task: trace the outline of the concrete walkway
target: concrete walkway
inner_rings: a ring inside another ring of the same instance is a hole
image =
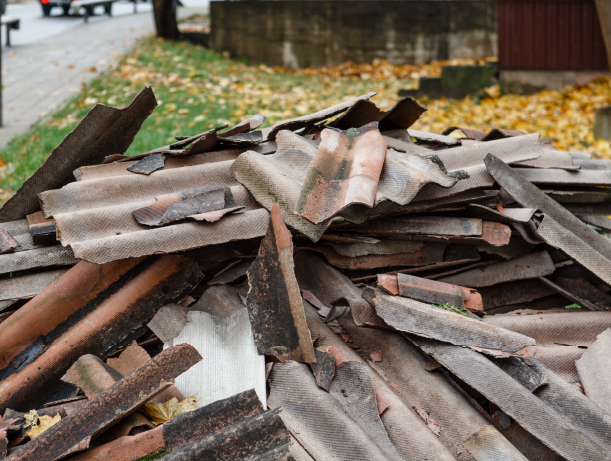
[[[136,13],[77,25],[65,31],[31,44],[2,49],[3,81],[4,85],[3,98],[3,116],[4,126],[0,128],[0,149],[4,148],[13,137],[26,131],[35,122],[61,106],[64,102],[80,92],[85,84],[102,72],[115,66],[120,56],[130,49],[138,38],[154,32],[152,12]],[[199,8],[180,8],[178,16],[183,17],[201,12]]]

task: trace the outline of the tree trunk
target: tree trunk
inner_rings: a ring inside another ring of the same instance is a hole
[[[603,36],[606,48],[608,63],[611,68],[611,0],[595,0],[597,10]]]
[[[175,40],[179,38],[179,33],[176,18],[176,0],[153,0],[154,14],[155,22],[158,36],[167,39]]]

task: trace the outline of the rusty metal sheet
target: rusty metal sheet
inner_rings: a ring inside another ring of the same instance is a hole
[[[5,230],[0,230],[0,254],[8,253],[9,252],[13,252],[19,245],[17,241],[10,235],[10,233]]]
[[[177,193],[158,196],[155,198],[156,202],[152,205],[147,207],[137,209],[133,211],[134,218],[141,224],[149,226],[158,226],[181,220],[197,214],[220,210],[224,208],[234,208],[235,204],[230,187],[207,187],[197,189],[187,190]]]
[[[0,302],[21,299],[27,299],[32,298],[38,294],[68,271],[68,268],[54,270],[24,275],[8,278],[0,279]]]
[[[518,163],[513,167],[526,167],[548,169],[577,170],[581,169],[579,165],[574,165],[572,156],[568,152],[548,151],[542,154],[539,158]]]
[[[167,454],[209,436],[218,435],[240,422],[263,413],[263,408],[256,394],[252,389],[226,399],[217,401],[204,407],[182,414],[150,431],[128,437],[118,439],[78,455],[72,459],[76,461],[94,460],[99,461],[107,460],[120,461],[136,461],[144,457],[161,453]]]
[[[551,345],[590,346],[599,334],[611,327],[611,311],[601,311],[597,312],[577,310],[546,312],[533,311],[525,312],[520,315],[510,314],[503,314],[484,317],[485,322],[532,337],[536,340],[538,345]]]
[[[611,459],[611,455],[609,438],[605,442],[600,436],[611,424],[611,416],[603,415],[602,411],[593,409],[594,405],[573,386],[572,392],[563,387],[559,397],[568,398],[567,406],[573,413],[557,406],[552,394],[563,384],[557,382],[562,380],[550,370],[543,370],[542,366],[534,367],[535,371],[546,376],[549,382],[536,393],[532,393],[508,375],[483,355],[474,351],[422,338],[415,339],[421,348],[471,387],[477,390],[528,431],[557,453],[569,460]],[[592,431],[593,422],[600,424],[600,428]],[[592,422],[583,423],[589,414]],[[535,363],[536,359],[530,359],[529,363]],[[581,407],[574,404],[578,401]]]
[[[157,154],[152,154],[146,157],[127,167],[127,171],[140,174],[148,175],[155,171],[160,169],[164,167],[166,155],[161,153]]]
[[[584,353],[575,363],[581,383],[588,398],[598,405],[609,414],[611,414],[611,401],[608,399],[611,391],[611,376],[609,376],[611,371],[611,329],[608,329],[598,335],[597,339]]]
[[[608,239],[600,235],[585,224],[561,205],[547,196],[536,187],[514,171],[502,161],[491,155],[486,158],[486,166],[499,184],[517,201],[524,207],[537,208],[545,214],[543,221],[537,230],[537,234],[552,246],[561,249],[578,262],[607,282],[611,282],[611,247]]]
[[[478,290],[481,295],[484,308],[487,311],[499,307],[525,303],[549,296],[553,295],[555,291],[545,285],[538,279],[527,279],[518,281],[499,283],[492,286],[479,288]]]
[[[398,102],[387,111],[382,111],[373,103],[367,100],[361,100],[330,124],[330,126],[343,130],[362,126],[372,122],[379,122],[380,130],[406,129],[413,125],[426,110],[411,98],[404,98]]]
[[[464,346],[498,357],[518,356],[531,357],[535,351],[535,340],[526,336],[500,328],[488,328],[489,324],[414,300],[406,298],[386,295],[374,289],[367,288],[364,293],[370,297],[377,313],[387,324],[400,331],[435,339],[457,345]]]
[[[38,193],[61,187],[71,179],[73,171],[81,166],[101,163],[106,155],[110,153],[121,154],[127,150],[144,121],[158,104],[151,88],[146,86],[126,107],[119,109],[99,104],[94,107],[68,136],[52,151],[50,156],[34,174],[29,177],[13,197],[6,202],[0,210],[0,221],[5,222],[23,218],[39,209]]]
[[[492,286],[500,283],[512,281],[543,277],[552,274],[555,269],[554,263],[547,252],[542,251],[516,259],[498,263],[441,279],[441,282],[456,284],[475,288]]]
[[[428,303],[441,305],[446,303],[461,308],[483,313],[484,310],[481,295],[474,290],[459,286],[422,278],[406,274],[399,273],[397,277],[397,282],[399,293],[401,296],[410,298]]]
[[[378,414],[373,383],[367,366],[362,363],[346,361],[337,366],[336,375],[332,382],[328,393],[318,387],[313,376],[305,365],[294,362],[288,362],[274,365],[270,378],[270,406],[274,408],[282,407],[281,417],[293,435],[315,459],[330,459],[332,456],[339,460],[352,460],[356,454],[364,459],[372,460],[399,460],[403,459],[389,438]]]
[[[591,224],[600,228],[607,230],[611,230],[611,220],[608,216],[602,215],[597,215],[581,214],[576,216],[580,219],[586,223]]]
[[[291,439],[287,429],[279,416],[281,409],[275,409],[253,417],[245,421],[239,423],[216,436],[210,436],[196,441],[190,445],[176,450],[160,459],[167,461],[181,461],[205,459],[238,459],[246,457],[252,459],[263,459],[273,461],[287,461],[292,460],[289,447]]]
[[[229,317],[217,317],[202,311],[192,311],[187,313],[187,322],[178,336],[164,343],[164,348],[185,343],[194,346],[206,359],[176,379],[176,386],[184,396],[197,395],[198,401],[196,405],[201,407],[213,402],[253,388],[265,406],[266,401],[265,380],[265,357],[258,354],[253,339],[253,333],[246,308],[244,308]]]
[[[0,349],[0,412],[8,407],[26,410],[41,402],[60,385],[59,379],[78,357],[89,353],[104,358],[116,347],[125,341],[129,342],[142,334],[146,324],[164,304],[181,301],[201,280],[203,276],[194,262],[181,256],[154,256],[147,258],[126,260],[102,266],[85,262],[81,262],[40,293],[0,325],[0,335],[3,339]]]
[[[475,432],[466,440],[461,445],[478,461],[529,461],[515,446],[505,439],[503,444],[498,444],[498,431],[491,425],[483,426]]]
[[[255,341],[259,353],[274,356],[281,360],[294,360],[312,363],[316,361],[311,338],[304,317],[302,300],[299,287],[295,278],[291,235],[283,221],[279,206],[277,204],[272,207],[270,224],[266,235],[261,244],[258,255],[248,272],[249,290],[246,301],[253,329]]]
[[[335,105],[314,113],[299,117],[278,122],[271,127],[262,130],[262,140],[271,140],[275,139],[279,131],[284,130],[289,130],[293,131],[319,122],[344,112],[357,103],[362,100],[368,100],[376,94],[375,92],[369,93],[339,104]]]
[[[202,359],[195,349],[188,345],[181,345],[162,352],[133,372],[88,401],[86,405],[67,416],[22,448],[13,453],[12,457],[14,461],[37,459],[41,461],[52,461],[68,453],[75,447],[92,438],[108,427],[127,417],[139,407],[170,385],[173,379],[190,368]]]
[[[225,284],[236,281],[241,277],[246,276],[248,270],[252,264],[253,260],[249,258],[239,260],[233,263],[214,276],[207,284],[212,286]]]
[[[456,461],[456,456],[451,449],[452,443],[444,443],[458,433],[454,440],[462,441],[478,426],[477,420],[484,421],[473,408],[455,400],[456,392],[451,386],[445,385],[443,377],[424,370],[419,361],[413,362],[417,358],[423,356],[417,348],[412,348],[416,355],[411,358],[400,353],[404,351],[392,338],[403,339],[395,333],[367,328],[356,328],[348,315],[342,315],[338,320],[361,352],[371,352],[382,349],[385,360],[376,364],[378,368],[369,370],[374,389],[389,403],[389,408],[380,416],[389,437],[401,455],[406,459],[433,459],[441,461]],[[343,339],[329,328],[311,306],[306,305],[305,309],[308,326],[319,345],[336,357],[336,367],[346,360],[365,363],[362,355],[347,345]],[[443,428],[441,439],[432,433],[412,408],[419,400],[410,400],[414,395],[434,397],[428,402],[435,402],[431,405],[421,405],[428,409],[442,406],[445,411],[438,413],[442,421],[444,413],[449,417],[451,412],[445,410],[451,408],[456,410],[461,409],[462,422],[460,425],[449,425]],[[408,376],[414,376],[414,381],[405,383],[392,372],[391,364],[396,366],[404,364],[412,365]],[[372,335],[382,335],[384,341],[374,344],[373,348],[368,348],[361,339],[363,334],[368,338]],[[379,367],[383,367],[390,374],[386,377],[383,371]],[[438,395],[442,400],[439,404],[434,400]],[[444,405],[449,402],[455,402],[459,405]],[[344,320],[352,325],[352,330]]]
[[[327,352],[324,347],[315,348],[316,361],[310,365],[318,386],[328,392],[332,380],[335,375],[335,358]]]
[[[321,253],[331,265],[344,269],[370,269],[382,267],[401,266],[421,266],[433,264],[444,260],[444,247],[437,244],[426,244],[420,249],[414,252],[385,255],[377,255],[373,254],[353,257],[340,255],[331,245],[320,245],[303,248]],[[413,243],[410,240],[405,242]]]
[[[611,171],[598,170],[566,171],[557,169],[525,168],[520,168],[512,167],[514,171],[526,180],[534,184],[567,185],[600,186],[611,186]]]
[[[373,122],[358,128],[352,128],[346,131],[335,129],[325,129],[321,134],[322,141],[315,156],[310,163],[295,210],[296,214],[306,218],[316,225],[339,214],[349,217],[353,214],[360,214],[358,208],[363,206],[371,208],[375,204],[376,193],[386,154],[386,145],[379,132],[377,123]]]

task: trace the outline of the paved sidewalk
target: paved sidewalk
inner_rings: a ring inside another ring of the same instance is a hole
[[[152,33],[154,29],[152,12],[144,12],[77,25],[66,32],[57,34],[32,44],[12,47],[3,49],[3,112],[4,126],[0,128],[0,149],[4,148],[13,137],[26,131],[35,122],[61,106],[61,104],[81,91],[84,84],[88,82],[100,73],[114,66],[119,57],[132,47],[137,38]],[[199,8],[180,8],[179,17],[184,17],[199,12]]]

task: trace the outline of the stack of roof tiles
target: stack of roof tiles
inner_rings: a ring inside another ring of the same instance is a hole
[[[97,104],[0,211],[0,457],[12,460],[203,460],[495,460],[611,460],[611,243],[605,232],[611,228],[611,160],[593,160],[588,153],[562,152],[533,134],[497,129],[489,133],[452,126],[441,135],[408,129],[426,110],[407,97],[385,113],[369,101],[371,94],[260,130],[265,117],[256,115],[233,127],[221,126],[131,158],[123,155],[157,104],[151,88],[145,88],[128,107],[118,109]],[[152,419],[145,404],[179,401],[195,395],[197,408],[159,422]],[[26,428],[42,416],[56,417],[55,423],[35,437]],[[447,136],[458,129],[462,138]]]

